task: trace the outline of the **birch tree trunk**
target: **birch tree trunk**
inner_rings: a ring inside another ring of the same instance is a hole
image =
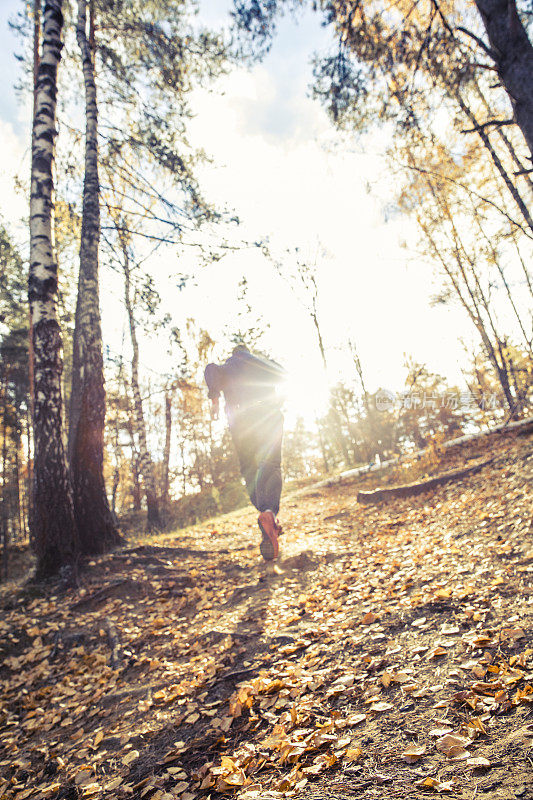
[[[62,397],[61,393],[62,343],[57,313],[57,263],[55,259],[53,236],[53,165],[56,130],[57,71],[61,56],[62,8],[62,0],[45,0],[41,58],[39,63],[32,137],[32,160],[30,206],[30,260],[28,290],[31,317],[33,324],[34,378],[34,497],[30,523],[32,540],[37,556],[37,576],[42,577],[56,573],[61,566],[75,564],[79,545],[74,516],[73,502],[62,437]]]
[[[136,332],[136,326],[133,311],[131,296],[131,275],[128,251],[126,243],[121,236],[121,245],[124,259],[123,265],[125,280],[125,304],[127,310],[132,348],[131,384],[132,388],[135,425],[138,438],[140,459],[139,469],[142,476],[147,506],[147,515],[148,529],[161,527],[161,521],[157,496],[153,464],[147,445],[146,427],[143,410],[142,399],[140,394],[138,369],[139,361],[139,349]]]
[[[69,457],[73,488],[74,509],[82,553],[90,554],[106,552],[122,542],[108,503],[103,475],[103,461],[105,410],[105,399],[99,295],[98,256],[100,229],[98,158],[98,127],[96,89],[93,59],[86,32],[86,14],[87,0],[78,0],[77,39],[82,61],[85,90],[86,131],[85,148],[85,167],[80,252],[80,265],[73,348],[73,362],[69,428]]]

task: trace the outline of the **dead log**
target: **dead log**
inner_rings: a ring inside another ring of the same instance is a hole
[[[415,496],[434,489],[450,482],[456,481],[468,476],[476,473],[494,461],[494,457],[466,468],[449,471],[423,481],[391,487],[382,487],[375,490],[359,491],[357,495],[357,501],[362,504],[374,504],[391,499]]]

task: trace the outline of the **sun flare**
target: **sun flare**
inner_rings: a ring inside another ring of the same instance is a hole
[[[308,425],[315,423],[317,417],[324,413],[327,405],[330,388],[324,374],[304,369],[300,369],[289,374],[280,388],[280,395],[283,401],[285,412],[289,422],[291,422],[301,417]]]

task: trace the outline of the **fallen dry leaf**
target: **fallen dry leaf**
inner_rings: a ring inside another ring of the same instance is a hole
[[[354,726],[359,724],[362,722],[366,721],[367,717],[366,714],[354,714],[346,718],[346,723],[351,726]]]
[[[447,727],[441,727],[430,730],[429,735],[434,738],[440,738],[448,734],[453,732],[453,728]]]
[[[452,734],[445,734],[435,742],[436,748],[450,759],[453,760],[460,760],[468,758],[469,754],[466,748],[472,741],[464,737]]]
[[[363,750],[359,747],[353,747],[346,750],[344,754],[344,758],[350,761],[357,761],[361,757]]]
[[[369,710],[373,712],[383,712],[394,708],[393,704],[383,701],[378,702],[374,703],[370,706]]]
[[[138,758],[140,754],[138,750],[131,750],[121,759],[123,764],[126,766],[130,764]]]
[[[94,777],[94,773],[92,769],[83,769],[77,773],[74,779],[75,784],[78,786],[92,781]]]
[[[466,760],[466,765],[473,768],[488,768],[491,766],[491,762],[485,757],[480,756],[478,757],[471,757]]]
[[[442,782],[435,778],[430,776],[428,776],[415,783],[415,786],[419,786],[423,788],[427,788],[434,789],[438,792],[447,792],[453,790],[453,781]]]
[[[401,754],[403,759],[408,763],[414,763],[420,759],[425,753],[426,749],[424,745],[418,746],[410,746],[405,749]]]

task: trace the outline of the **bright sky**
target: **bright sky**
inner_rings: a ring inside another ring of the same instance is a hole
[[[459,310],[429,308],[429,297],[438,289],[429,265],[418,259],[415,252],[416,233],[410,220],[400,215],[386,217],[387,204],[392,202],[383,152],[387,143],[375,135],[362,142],[342,143],[317,101],[309,97],[312,52],[327,45],[328,32],[320,27],[318,18],[310,13],[298,22],[285,19],[267,61],[249,70],[243,68],[224,78],[214,92],[198,92],[193,99],[195,118],[190,125],[190,140],[212,156],[213,163],[201,169],[200,182],[206,195],[217,204],[233,208],[242,221],[238,236],[252,240],[268,238],[274,251],[298,247],[306,254],[314,254],[318,240],[329,253],[318,265],[319,311],[332,374],[352,378],[354,371],[344,349],[350,336],[357,344],[370,391],[380,386],[398,390],[403,383],[405,353],[412,356],[453,380],[460,380],[459,363],[466,363],[461,337],[469,344],[474,338],[468,322]],[[237,285],[243,274],[248,278],[250,303],[270,326],[264,342],[274,357],[287,367],[298,390],[294,392],[291,411],[311,414],[312,401],[320,397],[319,386],[325,386],[313,326],[293,294],[258,250],[230,254],[214,265],[198,269],[190,258],[167,253],[153,262],[176,326],[193,316],[217,338],[230,326],[237,312]],[[19,0],[2,0],[0,27],[0,65],[4,89],[0,96],[0,213],[14,225],[27,213],[25,198],[13,191],[13,175],[27,176],[29,139],[28,116],[18,105],[11,87],[19,72],[13,53],[20,47],[6,22],[22,4]],[[114,351],[119,349],[124,320],[117,318],[115,297],[121,290],[104,271],[103,304],[104,336]],[[144,341],[141,360],[155,370],[167,371],[160,341]],[[176,271],[187,272],[196,270],[194,285],[179,293],[166,278]],[[203,10],[207,23],[223,21],[221,2],[205,0]],[[227,346],[221,339],[220,357]],[[400,246],[407,240],[410,250]]]

